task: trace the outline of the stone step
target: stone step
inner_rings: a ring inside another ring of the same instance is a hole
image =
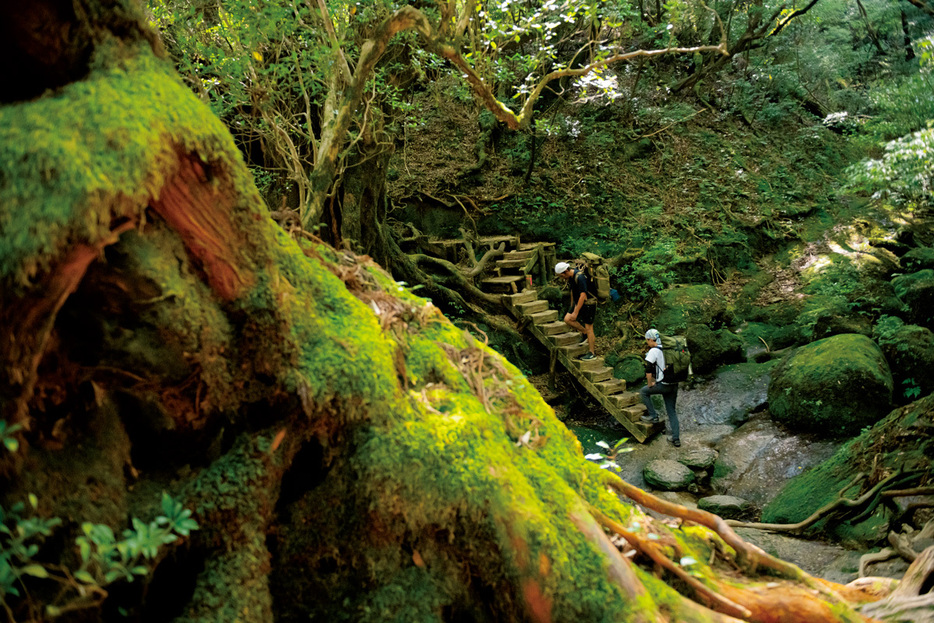
[[[546,336],[551,336],[564,333],[568,331],[568,325],[562,321],[556,321],[538,325],[540,330],[541,329]]]
[[[645,407],[641,402],[641,396],[636,392],[628,391],[626,392],[620,393],[608,396],[611,402],[620,409],[637,405],[641,406],[644,411]]]
[[[549,335],[550,340],[557,346],[577,345],[581,342],[583,338],[579,332],[571,332],[561,333],[553,335]],[[565,323],[561,322],[562,325],[567,326]]]
[[[523,314],[528,315],[543,311],[549,309],[549,303],[545,300],[535,300],[533,301],[516,305],[517,309]]]
[[[608,396],[626,391],[626,381],[622,379],[612,379],[608,381],[595,384],[602,393]]]
[[[518,292],[518,284],[526,279],[521,275],[513,275],[509,276],[504,276],[482,279],[481,284],[495,291],[507,291]]]
[[[584,370],[583,373],[586,378],[593,383],[595,383],[607,380],[612,377],[613,369],[609,367],[603,367],[596,370]]]
[[[586,345],[579,346],[575,345],[571,345],[567,346],[562,346],[558,349],[571,358],[577,357],[589,351],[589,347]]]
[[[547,310],[545,311],[537,312],[529,315],[535,325],[540,325],[551,322],[557,319],[558,313],[556,310]]]
[[[538,299],[538,294],[536,290],[532,289],[527,289],[518,294],[504,295],[504,300],[511,305],[517,305],[534,301]]]
[[[598,356],[591,360],[575,360],[581,370],[586,371],[595,371],[603,369],[605,365],[603,357]]]

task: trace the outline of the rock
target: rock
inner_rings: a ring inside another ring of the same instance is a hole
[[[706,325],[693,324],[687,327],[685,334],[692,357],[692,369],[695,374],[705,374],[710,372],[721,365],[745,362],[745,349],[742,339],[725,328],[714,331]]]
[[[934,269],[928,268],[906,275],[899,276],[892,280],[892,284],[899,299],[907,305],[909,311],[907,316],[912,323],[930,328],[934,327]]]
[[[762,506],[770,501],[796,476],[828,459],[839,448],[839,443],[819,440],[806,436],[794,435],[780,428],[769,418],[767,412],[754,416],[745,424],[723,439],[716,447],[718,454],[710,487],[717,494],[731,494],[748,500],[756,506]]]
[[[657,329],[664,335],[681,335],[690,324],[704,324],[712,327],[730,323],[726,301],[712,285],[695,285],[671,287],[660,293],[649,314],[652,319],[652,326]]]
[[[694,470],[704,470],[712,468],[718,456],[718,452],[711,448],[704,446],[699,446],[683,450],[678,457],[677,461]]]
[[[798,330],[792,325],[778,327],[767,323],[757,322],[746,322],[734,331],[744,342],[747,360],[763,361],[771,358],[771,352],[796,344],[798,337]]]
[[[880,348],[865,335],[845,334],[822,339],[800,348],[782,361],[773,372],[768,391],[769,409],[773,418],[795,431],[816,433],[825,437],[853,435],[882,418],[890,410],[894,380]]]
[[[645,378],[645,371],[642,357],[635,355],[629,355],[619,359],[613,363],[613,373],[615,378],[625,380],[628,387],[638,387]]]
[[[749,419],[749,413],[760,409],[767,403],[767,392],[770,381],[770,374],[778,362],[773,361],[760,364],[744,363],[725,366],[717,369],[713,377],[697,382],[692,386],[680,388],[677,409],[682,429],[689,431],[695,428],[697,424],[740,424]]]
[[[684,490],[694,482],[695,476],[692,470],[675,460],[665,459],[660,459],[649,462],[645,467],[643,473],[646,483],[655,488],[669,491]]]
[[[893,398],[897,404],[905,404],[934,391],[934,377],[931,373],[934,368],[934,332],[918,325],[906,325],[900,319],[893,317],[885,317],[879,320],[874,328],[873,337],[879,345],[892,370],[896,371],[897,376],[894,380]]]
[[[712,513],[726,519],[736,519],[746,514],[751,510],[752,506],[749,502],[741,498],[729,495],[715,495],[699,499],[697,503],[698,508]]]
[[[927,269],[934,269],[934,248],[930,247],[918,247],[905,253],[901,260],[905,269],[909,271],[917,271]]]
[[[735,528],[737,535],[743,539],[784,560],[792,563],[808,573],[832,581],[842,583],[848,582],[856,578],[860,552],[852,552],[838,545],[823,543],[760,530],[744,528]]]

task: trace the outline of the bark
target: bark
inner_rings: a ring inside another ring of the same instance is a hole
[[[23,346],[2,351],[2,366],[21,375],[0,389],[3,418],[29,425],[13,463],[4,449],[3,509],[37,492],[37,514],[64,519],[39,560],[13,560],[19,594],[5,593],[2,604],[12,620],[45,620],[64,610],[83,620],[109,619],[121,611],[141,620],[209,621],[394,620],[559,621],[586,620],[710,622],[737,620],[705,606],[716,604],[756,621],[865,621],[828,586],[740,541],[718,518],[659,501],[613,478],[582,457],[578,442],[518,371],[368,260],[306,238],[295,242],[270,220],[230,135],[141,42],[144,21],[134,6],[109,1],[92,5],[102,48],[87,78],[48,96],[0,109],[0,174],[19,183],[0,187],[0,270],[5,338]],[[131,585],[99,579],[92,601],[75,572],[81,562],[73,541],[85,521],[105,522],[116,533],[152,520],[164,489],[193,511],[200,529],[159,549]],[[648,559],[631,560],[613,545],[598,516],[638,536]],[[693,600],[677,592],[683,573],[651,575],[662,556],[669,572],[696,559]],[[679,527],[655,520],[608,490],[609,485],[642,504],[688,520]],[[114,10],[137,18],[139,29],[115,28],[105,18]],[[744,577],[734,572],[731,550],[744,565]],[[760,576],[757,566],[782,577]]]

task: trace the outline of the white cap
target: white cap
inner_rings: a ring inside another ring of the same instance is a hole
[[[558,262],[555,266],[555,273],[559,275],[567,271],[570,267],[569,263],[563,262]]]
[[[656,343],[660,343],[660,336],[659,332],[655,329],[649,329],[645,335],[645,340],[652,340],[656,342]]]

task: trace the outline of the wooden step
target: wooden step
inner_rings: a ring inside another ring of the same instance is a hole
[[[552,242],[528,242],[524,243],[520,243],[518,246],[519,252],[523,251],[535,249],[536,247],[541,246],[544,248],[554,247],[556,243]]]
[[[603,367],[596,370],[584,370],[583,374],[590,382],[594,383],[607,380],[612,377],[613,368],[607,367]]]
[[[567,332],[553,335],[549,335],[550,340],[557,346],[577,345],[582,341],[583,337],[579,332]],[[567,327],[563,322],[561,324]]]
[[[528,303],[537,300],[538,294],[536,290],[532,289],[527,289],[518,294],[504,295],[503,299],[507,304],[516,306],[522,303]]]
[[[609,398],[613,404],[621,409],[635,405],[641,405],[644,410],[645,406],[641,404],[641,395],[637,392],[628,391],[626,392],[616,394],[609,396]]]
[[[626,391],[626,381],[622,379],[612,379],[605,382],[597,383],[596,386],[603,394],[608,396]]]
[[[579,346],[575,345],[571,345],[567,346],[562,346],[557,348],[565,354],[570,358],[575,358],[589,351],[589,347],[586,345]]]
[[[569,329],[568,325],[562,321],[556,321],[538,325],[538,328],[547,336],[551,336],[564,333]]]
[[[604,358],[599,356],[589,360],[575,360],[581,370],[586,371],[595,371],[603,369],[605,366]]]
[[[647,410],[645,406],[642,402],[626,407],[625,407],[620,410],[630,422],[640,422],[641,416],[646,414]]]
[[[529,315],[535,325],[540,325],[554,321],[558,315],[557,310],[549,310],[538,312]]]
[[[524,268],[528,260],[521,258],[514,259],[509,259],[497,260],[495,264],[496,268],[502,270],[512,270]]]
[[[525,260],[529,259],[535,252],[534,248],[528,250],[512,251],[504,254],[502,257],[502,260],[519,260],[517,259]]]
[[[505,290],[514,292],[518,292],[518,284],[526,279],[521,275],[512,275],[510,276],[504,276],[482,279],[481,284],[495,290]]]
[[[533,301],[516,305],[517,309],[524,315],[529,315],[549,309],[549,303],[545,300],[535,300]]]

